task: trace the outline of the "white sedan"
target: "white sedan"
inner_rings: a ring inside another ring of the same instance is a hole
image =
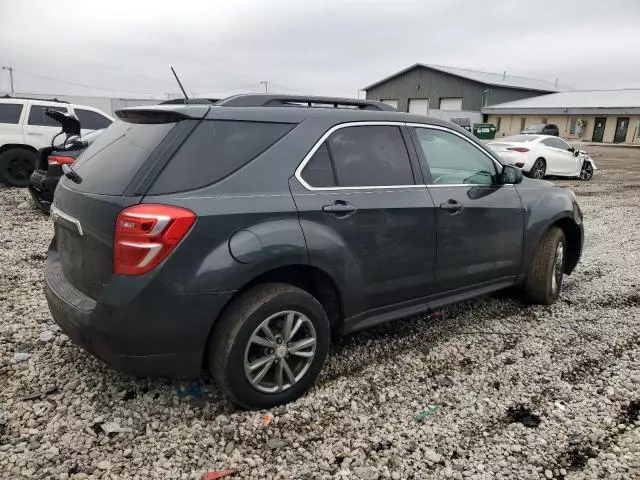
[[[582,180],[590,180],[597,168],[594,161],[586,152],[576,149],[560,138],[555,136],[541,135],[516,135],[489,142],[486,144],[501,158],[503,162],[520,168],[531,177],[541,179],[546,176],[578,177]]]

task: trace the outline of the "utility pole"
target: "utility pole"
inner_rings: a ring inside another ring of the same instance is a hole
[[[14,86],[13,73],[14,69],[13,67],[1,66],[2,70],[6,70],[9,71],[10,78],[11,92],[13,95],[14,91]]]
[[[265,93],[268,93],[268,82],[266,81],[261,81],[258,83],[263,84],[264,84],[265,89]]]

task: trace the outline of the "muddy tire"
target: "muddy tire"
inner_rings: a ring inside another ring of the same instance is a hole
[[[0,154],[0,182],[4,182],[12,186],[21,187],[27,187],[30,182],[30,178],[35,168],[36,160],[36,154],[33,152],[24,148],[10,148]]]
[[[309,293],[291,285],[279,283],[270,283],[256,286],[236,297],[218,320],[212,332],[208,347],[207,359],[210,372],[224,394],[233,402],[244,408],[266,408],[295,400],[312,386],[325,361],[329,350],[330,336],[329,320],[321,304]]]
[[[563,231],[557,227],[552,227],[544,233],[537,247],[528,270],[524,285],[524,291],[525,299],[531,303],[547,305],[553,304],[558,298],[562,283],[566,256],[566,240]]]

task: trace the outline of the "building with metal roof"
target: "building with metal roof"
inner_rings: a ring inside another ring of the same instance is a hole
[[[488,121],[498,127],[498,136],[518,133],[528,126],[539,123],[550,123],[558,125],[560,136],[597,142],[632,143],[640,143],[640,89],[622,89],[618,90],[589,90],[560,92],[482,107],[482,113],[488,116]]]
[[[367,99],[381,101],[393,106],[401,111],[441,118],[459,123],[464,119],[469,124],[482,122],[481,108],[484,106],[513,101],[566,90],[568,88],[553,82],[511,75],[506,73],[492,73],[455,67],[417,63],[380,80],[364,88]]]

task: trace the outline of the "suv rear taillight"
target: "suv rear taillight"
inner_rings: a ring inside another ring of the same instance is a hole
[[[196,215],[192,211],[179,207],[157,204],[139,204],[123,210],[117,215],[114,240],[113,273],[121,275],[140,275],[150,271],[166,258],[169,254],[186,235],[191,228],[196,219]]]
[[[77,160],[73,157],[65,156],[49,156],[47,160],[49,165],[66,165],[72,164]]]

